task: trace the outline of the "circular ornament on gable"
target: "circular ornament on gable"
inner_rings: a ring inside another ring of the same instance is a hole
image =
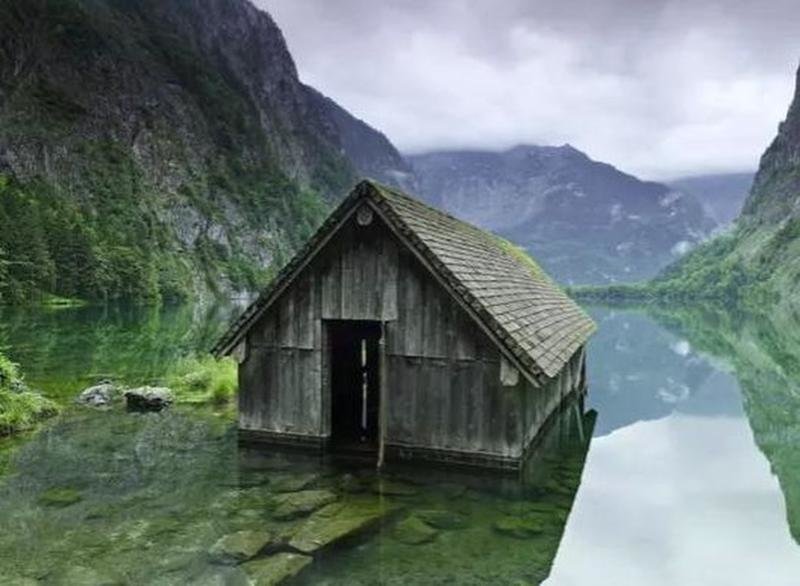
[[[357,214],[357,221],[360,226],[367,226],[371,224],[373,220],[373,212],[371,208],[367,205],[363,205],[358,209]]]

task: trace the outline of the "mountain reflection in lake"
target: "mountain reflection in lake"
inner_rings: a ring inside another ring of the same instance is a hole
[[[240,584],[249,576],[299,571],[294,582],[313,584],[539,584],[740,584],[797,585],[800,568],[800,349],[785,318],[780,324],[706,311],[649,316],[641,312],[598,309],[591,311],[601,327],[589,351],[589,405],[599,413],[576,417],[575,405],[566,410],[535,455],[522,481],[484,474],[393,467],[380,479],[373,470],[238,446],[231,414],[181,408],[157,415],[71,410],[30,436],[0,443],[0,460],[11,461],[0,483],[0,574],[4,583]],[[64,400],[98,376],[112,375],[131,382],[155,381],[179,355],[209,346],[228,312],[178,308],[160,310],[108,309],[0,312],[0,342],[28,373],[29,382]],[[219,539],[234,535],[260,559],[281,559],[282,567],[256,562],[238,565]],[[315,561],[290,555],[289,551],[312,555]]]

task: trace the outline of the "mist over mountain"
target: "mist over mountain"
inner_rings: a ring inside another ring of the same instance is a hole
[[[420,193],[427,201],[457,216],[496,232],[523,246],[540,261],[546,270],[558,280],[570,284],[596,284],[642,280],[655,275],[664,267],[707,237],[717,225],[696,198],[659,183],[642,181],[605,163],[595,161],[570,145],[558,147],[523,145],[502,152],[482,151],[442,151],[408,157],[417,176]]]
[[[643,293],[648,296],[662,296],[695,300],[703,298],[763,308],[782,308],[794,313],[800,306],[797,288],[800,283],[800,71],[798,71],[796,92],[785,119],[781,124],[776,137],[761,158],[760,166],[733,232],[714,239],[694,251],[669,268]]]
[[[752,186],[755,172],[743,172],[741,173],[733,173],[691,176],[675,179],[667,182],[672,188],[693,195],[704,207],[710,216],[723,226],[731,224],[740,215],[743,206]]]

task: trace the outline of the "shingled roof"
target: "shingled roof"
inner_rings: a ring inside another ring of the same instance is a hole
[[[217,355],[229,353],[237,345],[248,329],[279,295],[357,206],[361,200],[367,200],[409,246],[419,254],[459,300],[526,370],[536,378],[556,376],[575,351],[583,345],[595,329],[594,323],[578,306],[533,263],[526,262],[498,237],[431,207],[398,191],[371,181],[362,181],[332,214],[304,247],[232,326],[212,351]]]

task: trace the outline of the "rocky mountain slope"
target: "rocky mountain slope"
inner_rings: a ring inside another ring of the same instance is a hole
[[[728,226],[739,216],[753,183],[754,173],[749,172],[693,176],[676,179],[669,182],[670,187],[676,190],[685,192],[695,197],[704,207],[709,215],[713,218],[722,226]]]
[[[750,194],[746,201],[735,231],[715,239],[697,249],[667,270],[650,285],[634,291],[616,291],[613,295],[669,298],[693,300],[705,298],[756,306],[760,309],[779,306],[800,310],[800,198],[800,74],[799,70],[796,93],[785,120],[780,126],[777,136],[762,157]]]
[[[196,297],[212,290],[247,290],[263,282],[268,268],[287,256],[322,217],[327,201],[338,199],[360,174],[398,183],[409,173],[408,165],[385,137],[300,81],[281,32],[269,16],[242,0],[5,0],[0,15],[0,295],[5,301],[24,300],[46,293],[72,297],[152,299]]]
[[[460,217],[494,231],[523,246],[541,262],[546,270],[558,280],[568,284],[595,284],[632,281],[650,277],[706,237],[717,226],[695,198],[658,183],[644,182],[609,165],[595,161],[570,145],[558,147],[521,146],[502,152],[472,151],[433,152],[408,158],[416,173],[421,195],[430,202]]]

